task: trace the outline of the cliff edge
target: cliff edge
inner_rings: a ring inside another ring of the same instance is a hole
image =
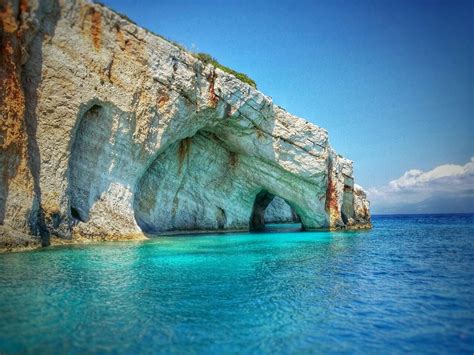
[[[22,243],[49,245],[51,239],[64,240],[140,238],[175,231],[261,229],[265,221],[265,211],[276,195],[279,205],[285,201],[306,229],[339,228],[370,228],[369,204],[362,189],[354,184],[352,162],[336,154],[329,145],[327,131],[289,113],[272,103],[271,99],[234,76],[200,60],[178,46],[137,26],[122,16],[101,5],[82,1],[44,1],[8,0],[0,5],[1,36],[0,77],[0,147],[0,246],[7,247],[14,245],[16,232]],[[278,219],[279,209],[274,201],[272,220]],[[282,218],[288,218],[288,210],[282,207]]]

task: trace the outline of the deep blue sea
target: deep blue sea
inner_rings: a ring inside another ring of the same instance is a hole
[[[0,354],[17,353],[167,353],[269,353],[457,353],[474,354],[474,215],[373,216],[374,230],[351,232],[283,232],[164,237],[144,242],[118,242],[79,246],[53,247],[36,251],[0,255]]]

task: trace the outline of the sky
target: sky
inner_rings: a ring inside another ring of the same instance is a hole
[[[355,181],[368,191],[373,213],[474,212],[474,181],[473,177],[474,135],[474,0],[357,0],[352,1],[332,0],[295,1],[231,0],[101,0],[108,6],[125,14],[141,26],[183,45],[190,50],[209,53],[223,64],[248,75],[256,81],[259,90],[290,112],[328,130],[331,144],[337,152],[354,161]],[[412,185],[396,185],[413,174]],[[418,197],[414,199],[400,199],[401,195]],[[433,171],[429,179],[420,177]]]

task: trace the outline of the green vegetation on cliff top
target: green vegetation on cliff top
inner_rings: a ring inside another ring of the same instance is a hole
[[[126,20],[137,26],[142,28],[148,32],[159,37],[177,47],[184,51],[188,52],[196,58],[203,62],[205,64],[210,64],[219,69],[234,76],[241,81],[248,84],[256,89],[257,87],[256,82],[244,73],[238,72],[229,67],[225,66],[218,62],[215,58],[208,54],[204,53],[194,53],[188,50],[182,45],[165,37],[154,32],[144,27],[139,25],[134,21],[128,17],[128,16],[108,7],[108,6],[97,0],[93,0],[94,3],[107,8],[114,12],[121,17]]]
[[[204,53],[192,53],[192,55],[206,64],[210,64],[228,73],[233,75],[240,80],[245,83],[246,83],[255,88],[257,87],[255,81],[246,75],[246,74],[238,72],[228,67],[223,65],[220,63],[213,57],[208,54]]]

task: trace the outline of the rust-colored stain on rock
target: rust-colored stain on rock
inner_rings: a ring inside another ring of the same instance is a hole
[[[328,183],[326,193],[326,197],[325,208],[329,216],[331,221],[332,221],[336,220],[338,215],[339,215],[339,210],[337,198],[337,194],[336,187],[335,183],[332,178],[332,174],[331,169],[329,169],[328,176]]]
[[[27,0],[21,0],[20,3],[20,12],[23,13],[29,12],[30,8]]]
[[[191,138],[187,137],[180,141],[179,146],[178,152],[179,166],[178,173],[181,174],[182,166],[184,160],[189,153],[191,145]]]
[[[214,108],[216,107],[219,100],[219,99],[215,92],[215,80],[217,77],[217,75],[214,70],[208,77],[209,85],[209,105]]]
[[[22,3],[19,14],[15,14],[10,4],[0,5],[0,88],[0,142],[0,166],[3,166],[0,182],[3,191],[8,191],[13,185],[16,192],[23,191],[30,196],[32,187],[27,160],[27,141],[24,122],[25,100],[21,79],[21,51],[20,47],[22,38],[20,27],[21,12],[29,9]],[[20,179],[14,179],[20,175]]]
[[[116,32],[115,33],[116,40],[121,50],[124,51],[126,47],[127,44],[123,33],[121,30],[119,25],[117,24],[116,23],[115,28]]]
[[[102,28],[101,24],[102,20],[102,14],[93,7],[88,7],[85,14],[82,25],[82,29],[87,33],[87,29],[88,31],[94,47],[97,50],[99,50],[101,46],[101,32]]]
[[[4,4],[6,5],[0,4],[0,14],[1,28],[3,33],[12,33],[16,31],[18,27],[13,11],[12,5],[8,3]]]
[[[94,46],[97,50],[100,49],[101,41],[101,13],[94,10],[92,13],[91,18],[91,27],[90,31]]]
[[[158,107],[161,108],[166,105],[170,98],[168,94],[166,92],[162,92],[160,96],[157,101]]]
[[[23,138],[23,124],[24,108],[25,102],[20,80],[20,67],[16,65],[21,62],[21,54],[15,32],[18,27],[11,7],[8,3],[5,8],[1,9],[0,16],[1,33],[0,34],[0,81],[2,89],[0,92],[0,109],[2,120],[0,131],[0,147],[6,149],[9,145],[14,144],[19,145]]]
[[[233,169],[237,167],[239,159],[238,154],[234,152],[229,152],[229,165],[231,169]]]

